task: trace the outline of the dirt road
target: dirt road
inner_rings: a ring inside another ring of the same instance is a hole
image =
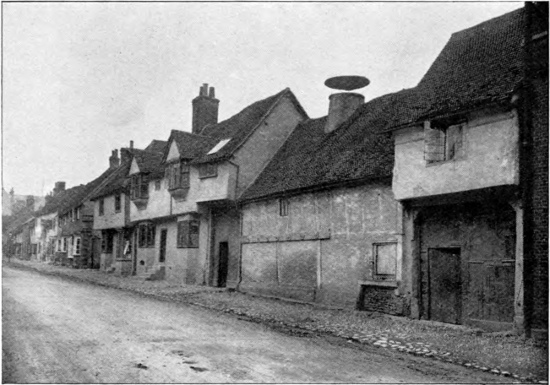
[[[360,349],[320,337],[306,338],[293,337],[269,329],[264,326],[243,321],[232,316],[190,306],[147,298],[122,291],[41,275],[37,273],[3,267],[3,382],[40,382],[47,383],[86,382],[177,383],[186,382],[418,382],[499,382],[502,378],[420,358],[395,355],[385,355],[373,348]]]

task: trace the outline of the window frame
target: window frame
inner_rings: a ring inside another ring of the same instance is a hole
[[[289,210],[290,202],[288,198],[280,198],[279,201],[279,216],[284,217],[288,216],[289,214]]]
[[[155,246],[156,230],[156,226],[152,223],[142,223],[138,225],[138,248],[154,248]]]
[[[200,220],[196,219],[190,219],[186,220],[180,221],[177,224],[177,239],[176,237],[177,248],[199,248],[200,226]]]
[[[373,280],[378,281],[389,281],[394,282],[397,280],[398,262],[398,242],[379,242],[373,243],[373,259],[372,263],[373,267],[372,276]],[[381,273],[378,272],[379,262],[379,253],[378,251],[379,247],[383,247],[386,246],[393,246],[393,259],[394,257],[393,266],[393,274]]]
[[[73,254],[76,255],[81,255],[81,251],[82,241],[81,237],[78,236],[74,238],[74,250]]]
[[[115,194],[114,199],[114,209],[115,213],[117,213],[121,212],[121,205],[122,207],[121,200],[121,194],[119,193],[120,194]]]
[[[137,173],[130,176],[130,196],[132,200],[139,199],[149,199],[149,175],[146,173]]]
[[[179,160],[181,161],[169,163],[166,167],[166,171],[168,182],[168,187],[169,191],[178,189],[187,188],[187,190],[190,186],[190,166],[183,160]]]
[[[460,121],[448,123],[426,122],[424,130],[424,158],[427,165],[439,164],[445,162],[450,162],[459,160],[464,158],[464,133],[466,125],[465,119]],[[451,134],[455,129],[456,133]],[[452,142],[449,138],[453,138]]]
[[[104,198],[101,198],[99,201],[98,211],[98,215],[101,216],[105,215],[104,214]]]
[[[198,170],[199,178],[201,179],[212,178],[216,178],[218,175],[218,164],[216,163],[203,163],[198,166]]]

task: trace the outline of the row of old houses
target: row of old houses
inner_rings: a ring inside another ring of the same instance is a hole
[[[183,284],[220,286],[257,294],[346,307],[354,307],[410,317],[503,330],[513,328],[530,334],[547,330],[548,248],[548,67],[547,4],[527,3],[523,8],[454,34],[417,86],[365,102],[363,96],[349,91],[332,94],[327,116],[311,120],[289,88],[252,104],[220,123],[214,88],[204,84],[192,102],[193,117],[191,132],[172,130],[166,140],[154,140],[143,150],[130,146],[111,153],[107,170],[90,183],[68,189],[59,181],[43,208],[11,230],[16,252],[29,257],[149,279],[164,279]]]

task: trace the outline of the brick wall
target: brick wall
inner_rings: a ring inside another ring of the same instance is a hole
[[[547,329],[548,325],[548,161],[548,129],[548,78],[536,79],[533,83],[532,103],[533,109],[532,121],[533,137],[533,187],[532,196],[533,218],[533,255],[534,259],[533,272],[534,287],[533,294],[533,310],[532,327]]]

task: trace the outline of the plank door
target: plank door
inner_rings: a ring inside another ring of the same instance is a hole
[[[459,324],[461,319],[461,284],[460,261],[460,248],[428,248],[429,270],[429,299],[430,319],[443,322]]]

